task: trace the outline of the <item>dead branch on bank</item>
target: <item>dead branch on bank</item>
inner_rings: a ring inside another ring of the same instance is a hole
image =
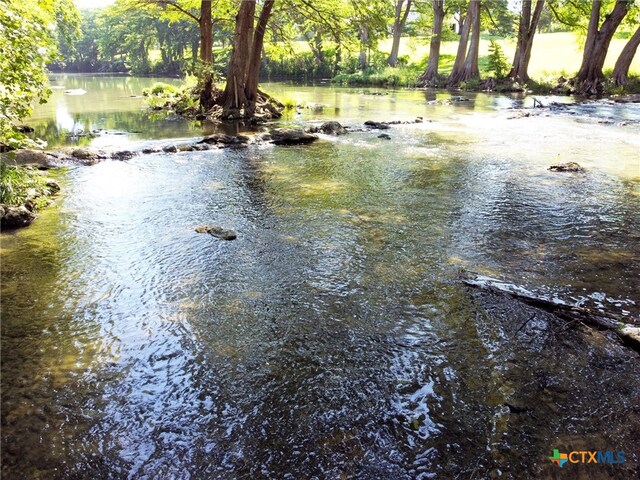
[[[523,288],[513,284],[489,277],[469,272],[462,272],[461,281],[466,285],[486,291],[503,295],[508,295],[522,302],[549,312],[560,318],[573,322],[581,322],[599,329],[612,331],[618,335],[625,344],[640,353],[640,327],[630,325],[623,317],[612,312],[593,309],[570,304],[558,299],[553,299],[536,296]]]

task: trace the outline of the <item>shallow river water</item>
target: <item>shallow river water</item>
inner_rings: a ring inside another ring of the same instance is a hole
[[[532,106],[532,99],[464,93],[470,101],[450,104],[451,93],[359,89],[266,85],[274,95],[323,106],[290,113],[280,124],[308,124],[332,119],[357,127],[365,120],[409,120],[422,115],[425,123],[392,126],[389,140],[376,137],[381,132],[357,132],[298,147],[251,146],[245,149],[148,155],[57,172],[64,194],[29,228],[1,235],[2,325],[2,479],[219,479],[636,478],[640,471],[640,362],[637,354],[609,335],[497,295],[470,290],[459,282],[461,270],[497,277],[538,294],[611,311],[637,322],[640,312],[640,105],[587,104],[545,116],[511,119],[514,107]],[[70,97],[57,88],[50,104],[37,111],[30,123],[54,145],[79,141],[103,148],[134,149],[211,132],[216,128],[176,119],[147,119],[135,95],[155,80],[117,77],[60,76],[53,83],[65,88],[83,88],[88,94]],[[561,470],[549,460],[554,449],[625,452],[623,464],[568,464]],[[193,231],[201,223],[236,229],[239,239],[228,243]],[[588,170],[583,174],[551,173],[545,168],[558,161],[576,161]],[[94,139],[65,139],[64,130],[108,130]]]

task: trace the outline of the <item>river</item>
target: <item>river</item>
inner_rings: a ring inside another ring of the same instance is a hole
[[[640,364],[637,354],[609,335],[493,294],[472,291],[458,281],[461,269],[503,279],[537,294],[616,312],[637,323],[640,313],[640,105],[576,104],[557,114],[513,119],[513,107],[532,106],[532,98],[462,93],[469,101],[450,103],[451,93],[269,84],[264,87],[274,95],[317,107],[287,114],[280,125],[306,125],[334,119],[346,125],[424,117],[424,123],[392,126],[389,140],[376,137],[379,132],[357,132],[296,147],[254,145],[245,149],[153,154],[57,172],[64,194],[29,228],[1,235],[2,325],[2,479],[64,479],[301,479],[566,478],[549,459],[554,450],[625,451],[625,464],[569,464],[571,478],[636,478],[640,471]],[[53,146],[79,143],[104,148],[135,148],[213,132],[217,128],[179,119],[148,118],[138,94],[158,79],[98,76],[55,76],[53,98],[28,123]],[[199,224],[215,224],[238,231],[238,240],[227,242],[193,232]],[[587,169],[585,174],[550,173],[546,167],[558,161],[575,161]],[[65,132],[104,129],[97,138],[67,137]],[[62,91],[80,88],[88,93],[75,96]],[[571,99],[541,98],[544,103]]]

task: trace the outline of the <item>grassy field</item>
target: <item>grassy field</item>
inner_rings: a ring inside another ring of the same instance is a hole
[[[562,74],[566,77],[572,77],[579,68],[582,58],[582,44],[577,34],[568,32],[536,34],[529,69],[530,76],[536,80],[556,78]],[[419,63],[424,61],[429,51],[429,37],[402,37],[399,56],[409,56],[409,63]],[[445,75],[450,72],[457,49],[458,43],[454,41],[442,43],[440,72]],[[605,64],[605,70],[613,68],[616,61],[627,40],[614,38],[611,43],[608,55]],[[486,68],[489,44],[489,37],[481,38],[479,66],[483,75],[487,75]],[[510,64],[515,51],[515,39],[496,39],[497,43],[501,46]],[[289,45],[294,53],[308,52],[309,48],[307,42],[293,42]],[[630,74],[640,76],[640,55],[636,55],[630,69]],[[389,52],[391,47],[391,38],[379,43],[379,50],[383,52]]]
[[[582,47],[576,34],[567,32],[557,33],[539,34],[535,36],[529,70],[530,76],[535,79],[542,79],[550,77],[557,77],[561,74],[571,76],[576,73],[579,68],[582,58]],[[429,47],[428,38],[403,38],[401,42],[400,55],[408,55],[411,63],[420,62],[428,55]],[[627,40],[613,38],[605,64],[605,69],[612,69]],[[515,52],[515,39],[501,39],[496,41],[501,46],[510,63]],[[488,55],[489,39],[481,39],[480,48],[480,67],[486,64],[486,56]],[[442,42],[441,53],[455,56],[457,48],[457,42]],[[631,74],[640,75],[640,55],[636,55],[630,69]],[[380,44],[380,51],[390,52],[391,42],[389,38]],[[441,65],[441,73],[448,73],[452,67],[451,62],[445,60]]]

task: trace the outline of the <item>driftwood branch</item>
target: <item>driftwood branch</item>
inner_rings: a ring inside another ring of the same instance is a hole
[[[465,285],[498,294],[510,296],[522,302],[549,312],[565,320],[582,322],[600,329],[608,330],[615,333],[628,345],[636,351],[640,351],[640,327],[634,326],[624,321],[622,317],[612,312],[604,312],[570,304],[558,299],[551,299],[536,296],[522,287],[492,278],[471,273],[463,273],[461,280]]]

